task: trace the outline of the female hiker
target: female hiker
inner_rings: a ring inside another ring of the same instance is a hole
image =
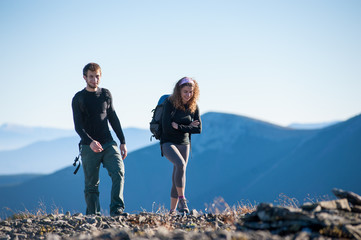
[[[175,214],[177,205],[178,205],[178,211],[182,213],[188,213],[189,211],[185,196],[186,168],[190,151],[191,139],[191,134],[197,134],[201,133],[201,121],[197,101],[199,97],[199,88],[198,83],[193,79],[188,77],[184,77],[175,84],[173,92],[165,102],[162,119],[162,134],[160,142],[163,154],[174,165],[173,169],[171,195],[170,214]]]

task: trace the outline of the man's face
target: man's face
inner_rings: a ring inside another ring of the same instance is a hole
[[[97,89],[100,82],[101,74],[100,70],[95,71],[91,71],[89,69],[86,76],[83,76],[87,84],[87,89],[90,90],[95,90]]]

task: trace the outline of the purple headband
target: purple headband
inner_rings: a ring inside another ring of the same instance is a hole
[[[180,86],[184,84],[189,83],[194,84],[194,82],[191,78],[185,77],[180,81],[179,86]]]

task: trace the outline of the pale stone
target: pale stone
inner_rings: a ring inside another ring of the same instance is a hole
[[[341,198],[345,198],[352,204],[357,205],[361,205],[361,196],[358,195],[354,193],[349,191],[345,191],[340,189],[334,188],[332,191],[336,197]]]

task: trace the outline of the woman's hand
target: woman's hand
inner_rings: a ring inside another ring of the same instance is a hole
[[[200,123],[199,120],[196,120],[192,122],[191,121],[190,126],[195,127],[199,126]]]
[[[176,129],[178,129],[178,124],[174,122],[171,123],[173,128]]]

